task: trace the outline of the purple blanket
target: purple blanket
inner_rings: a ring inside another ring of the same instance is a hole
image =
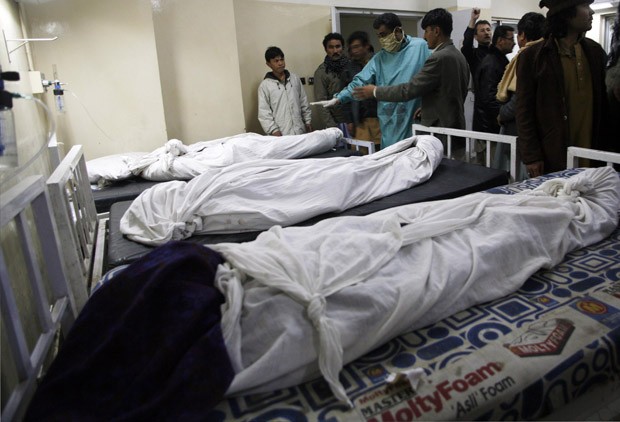
[[[86,304],[61,347],[60,351],[36,392],[27,412],[26,420],[205,420],[211,408],[219,402],[233,379],[234,373],[222,337],[220,323],[221,317],[220,306],[225,299],[213,284],[216,268],[224,260],[219,254],[202,246],[183,242],[171,242],[150,253],[127,268],[99,289]]]

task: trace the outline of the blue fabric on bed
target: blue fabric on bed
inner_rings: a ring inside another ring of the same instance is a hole
[[[221,255],[202,246],[186,242],[169,242],[132,264],[95,292],[78,317],[29,406],[26,420],[204,420],[212,407],[220,401],[235,376],[221,334],[221,305],[225,298],[213,285],[217,266],[224,261]]]

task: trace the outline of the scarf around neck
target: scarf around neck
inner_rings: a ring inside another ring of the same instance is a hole
[[[518,58],[521,52],[532,45],[536,44],[542,41],[543,37],[539,39],[534,41],[527,42],[517,53],[509,63],[506,67],[504,74],[498,86],[498,90],[496,96],[497,100],[501,102],[506,102],[509,98],[509,92],[516,92],[516,86],[517,82],[516,73],[516,66]]]
[[[326,69],[327,73],[332,72],[338,75],[342,72],[347,65],[348,65],[349,61],[348,57],[342,56],[338,59],[334,60],[329,56],[325,56],[324,62]]]

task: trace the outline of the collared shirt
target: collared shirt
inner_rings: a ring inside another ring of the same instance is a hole
[[[556,39],[556,43],[564,75],[564,88],[566,103],[568,111],[569,137],[569,141],[570,145],[587,148],[591,148],[592,142],[593,112],[593,97],[592,76],[589,63],[579,42],[569,48],[564,48]]]
[[[443,43],[438,44],[435,48],[431,50],[431,53],[433,53],[439,49],[439,48],[445,44],[445,42],[441,42]]]

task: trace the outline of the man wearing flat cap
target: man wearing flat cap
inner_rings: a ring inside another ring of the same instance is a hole
[[[529,175],[533,177],[565,168],[567,147],[572,146],[608,150],[613,150],[611,139],[607,132],[608,118],[608,107],[605,84],[605,70],[606,54],[599,44],[585,37],[585,33],[591,29],[594,11],[589,7],[593,0],[541,0],[539,6],[548,8],[545,36],[543,41],[523,51],[517,65],[517,91],[519,100],[517,106],[516,119],[518,135],[518,148]]]

